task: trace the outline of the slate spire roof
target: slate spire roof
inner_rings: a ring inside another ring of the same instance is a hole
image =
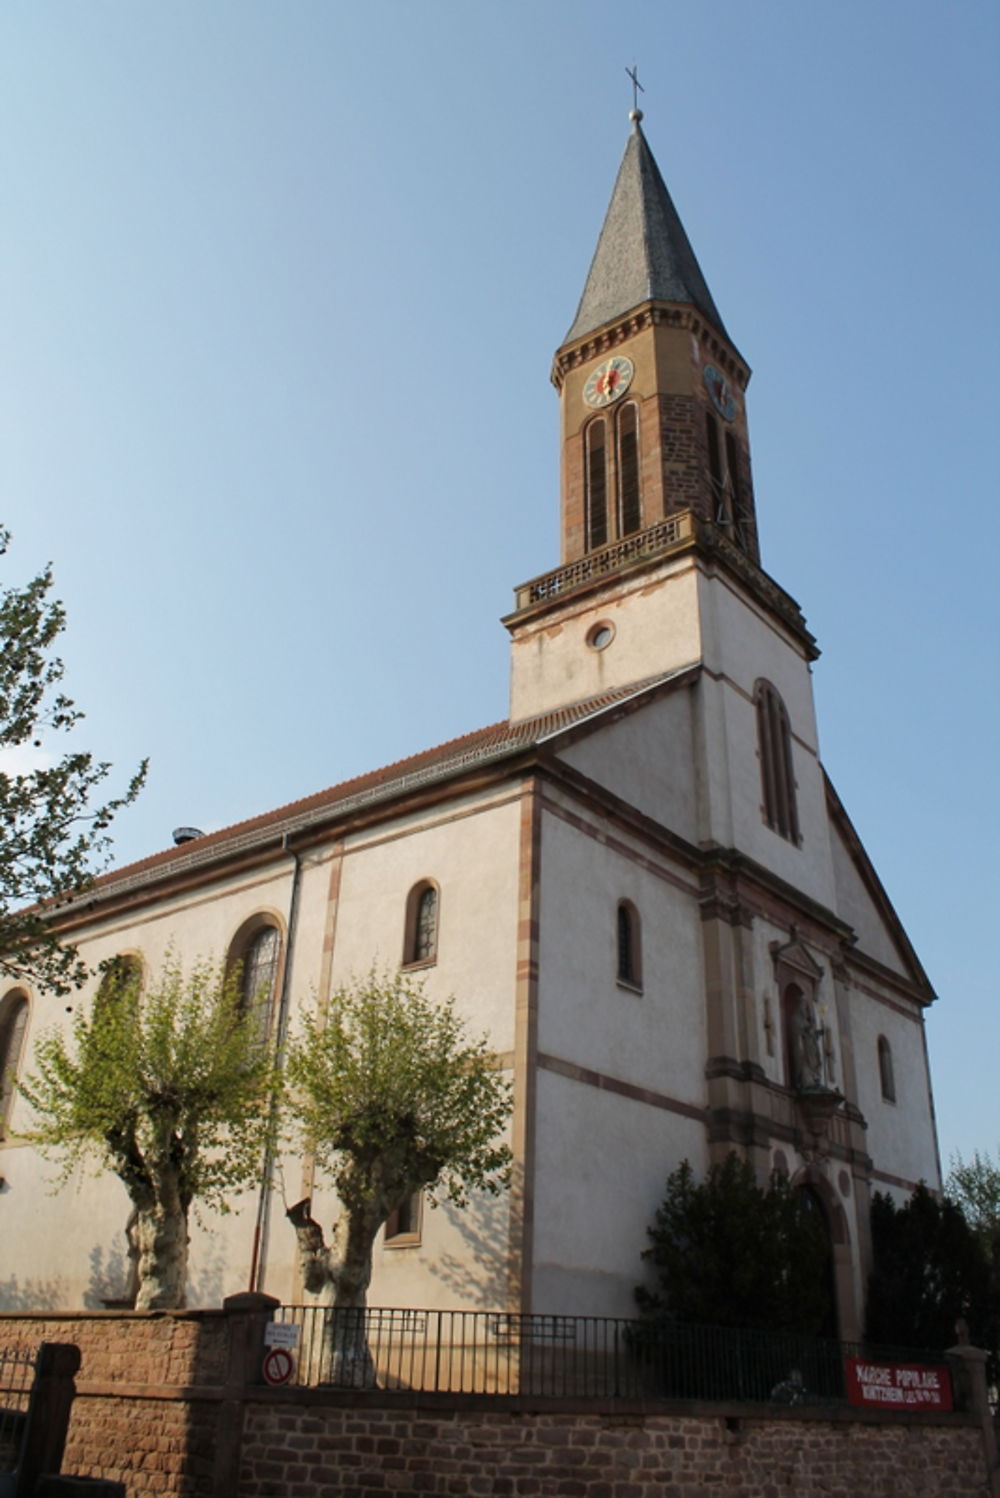
[[[729,338],[675,207],[641,129],[641,110],[632,110],[633,129],[627,145],[576,316],[564,342],[573,341],[649,300],[685,303],[695,306],[716,329]]]

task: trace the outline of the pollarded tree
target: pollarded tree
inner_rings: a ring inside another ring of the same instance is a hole
[[[325,1012],[305,1017],[302,1036],[288,1048],[287,1067],[290,1107],[336,1186],[342,1208],[328,1246],[306,1199],[287,1212],[296,1230],[306,1289],[326,1296],[335,1308],[364,1308],[371,1275],[373,1242],[380,1228],[418,1189],[462,1205],[472,1187],[495,1194],[507,1185],[511,1156],[500,1136],[510,1112],[510,1090],[485,1039],[469,1039],[451,998],[441,1004],[429,998],[419,983],[406,974],[382,974],[373,969],[363,980],[335,992]]]
[[[61,943],[48,918],[52,908],[86,890],[109,848],[108,829],[115,813],[135,800],[144,781],[146,766],[142,764],[122,796],[94,805],[95,794],[111,767],[79,749],[39,768],[0,772],[0,974],[15,980],[32,980],[61,994],[82,983],[89,974],[72,946]],[[24,587],[0,590],[0,750],[41,751],[49,734],[71,731],[83,716],[60,690],[63,663],[50,652],[66,623],[62,604],[50,598],[52,574],[48,567]],[[0,556],[6,552],[10,534],[0,528]]]
[[[36,1112],[35,1128],[28,1135],[43,1151],[62,1157],[64,1179],[86,1158],[120,1176],[133,1205],[140,1309],[179,1308],[185,1306],[189,1212],[196,1202],[227,1211],[232,1193],[258,1179],[272,1117],[273,1064],[254,1021],[241,1010],[238,976],[200,962],[186,975],[172,955],[152,988],[143,993],[139,974],[127,968],[117,981],[103,983],[88,1017],[82,1010],[74,1019],[72,1045],[57,1031],[43,1036],[36,1050],[37,1072],[19,1085]]]

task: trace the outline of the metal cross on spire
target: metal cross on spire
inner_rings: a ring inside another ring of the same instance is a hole
[[[633,89],[633,113],[638,113],[638,93],[645,91],[643,86],[639,82],[637,74],[637,66],[634,59],[631,70],[627,66],[625,70],[632,83]]]

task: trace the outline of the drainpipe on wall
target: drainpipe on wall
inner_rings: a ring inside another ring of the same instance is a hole
[[[282,839],[282,851],[290,853],[293,860],[293,873],[287,920],[286,946],[275,1031],[275,1064],[281,1067],[287,1034],[294,946],[298,913],[302,864],[301,856],[289,847],[289,835],[285,833]],[[250,1291],[261,1291],[266,1266],[266,1239],[270,1221],[271,1185],[275,1153],[275,1145],[273,1136],[268,1139],[264,1154],[248,1285]],[[271,1108],[272,1122],[276,1122],[276,1102],[272,1100]]]

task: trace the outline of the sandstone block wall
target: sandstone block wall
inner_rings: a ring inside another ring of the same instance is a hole
[[[245,1385],[234,1377],[240,1365],[241,1318],[218,1312],[0,1316],[0,1345],[36,1347],[41,1340],[77,1343],[82,1355],[63,1471],[124,1482],[129,1498],[388,1498],[392,1494],[505,1498],[802,1498],[987,1498],[982,1429],[973,1417],[767,1410],[741,1406],[558,1407],[469,1396],[367,1396]]]
[[[441,1412],[266,1404],[249,1408],[238,1498],[386,1498],[390,1495],[480,1495],[484,1498],[704,1498],[711,1493],[723,1498],[976,1498],[987,1493],[979,1432],[967,1426],[946,1427],[915,1422],[877,1423],[804,1417],[655,1414],[634,1415],[463,1411]]]

